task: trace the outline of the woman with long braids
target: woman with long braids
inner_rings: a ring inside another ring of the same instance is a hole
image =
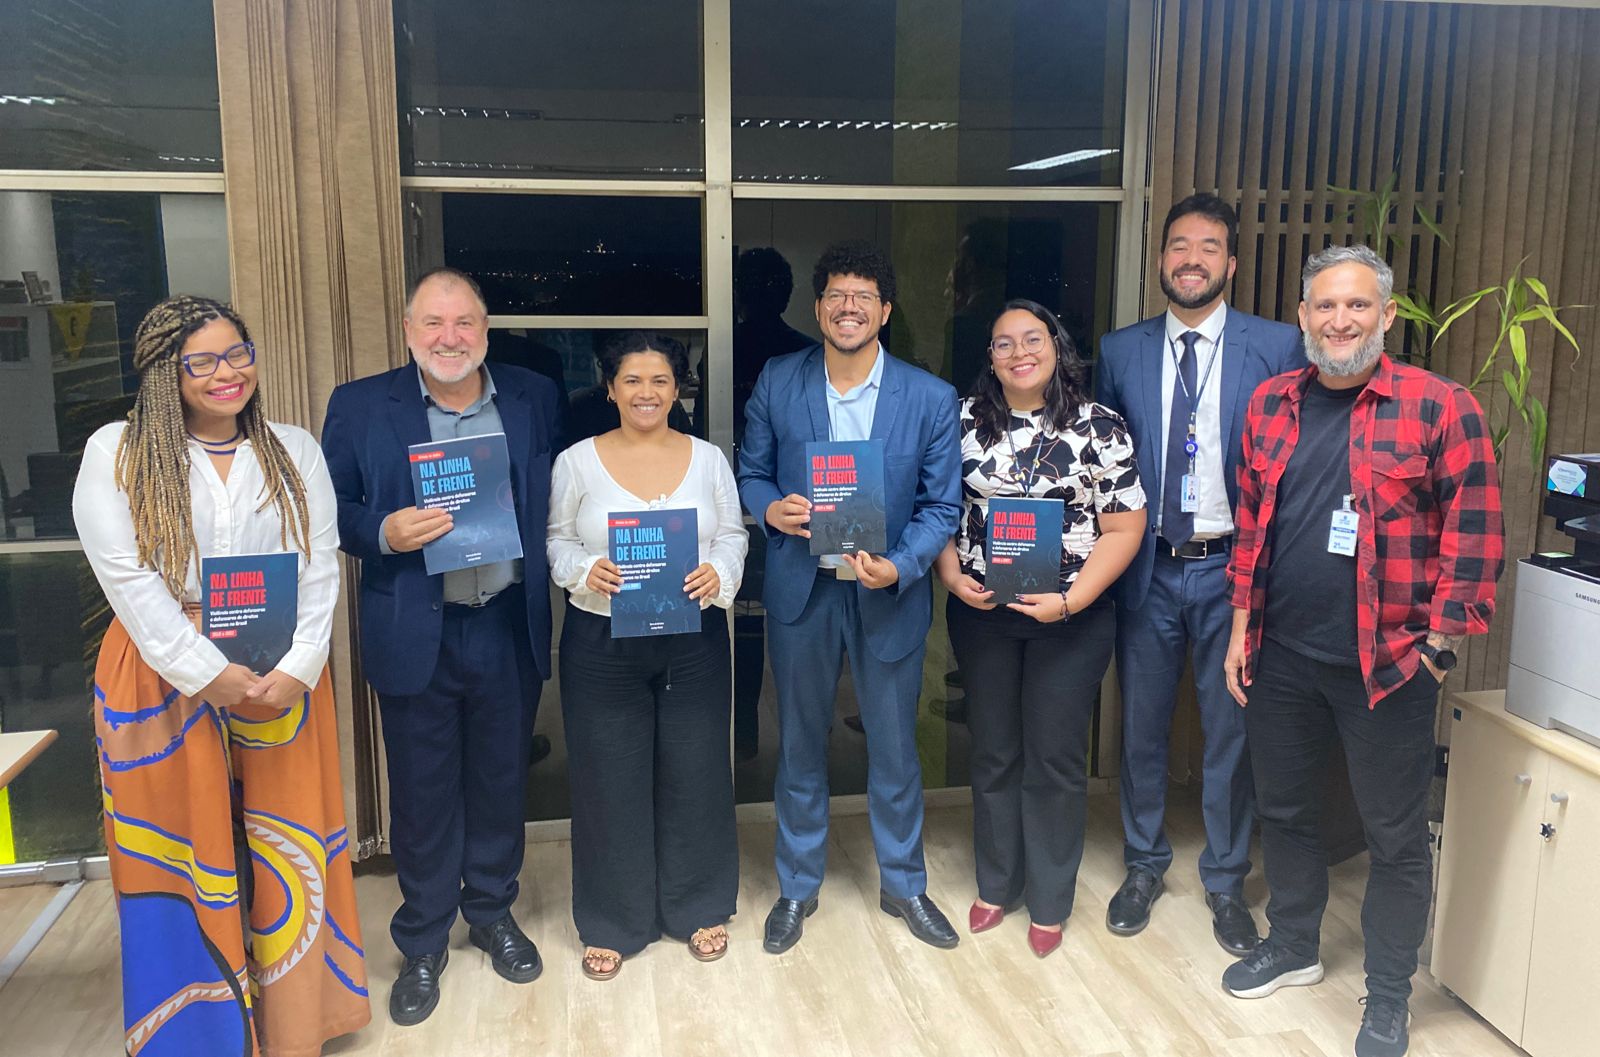
[[[1097,688],[1110,663],[1115,629],[1111,601],[1105,593],[1136,554],[1145,526],[1145,499],[1126,426],[1117,414],[1091,400],[1084,386],[1084,366],[1056,315],[1035,301],[1009,300],[992,324],[988,363],[960,410],[963,511],[957,534],[936,561],[936,572],[949,591],[947,617],[951,642],[967,688],[978,896],[968,912],[973,934],[998,926],[1008,910],[1024,902],[1029,916],[1028,945],[1041,958],[1057,948],[1074,902],[1076,878],[1084,848],[1088,738]],[[1037,529],[1060,533],[1061,561],[1057,575],[1038,592],[1000,598],[986,586],[989,503],[997,499],[1062,501],[1062,524]]]
[[[317,1055],[326,1039],[360,1028],[370,1020],[339,773],[336,721],[326,662],[339,579],[334,494],[317,443],[300,428],[267,423],[257,382],[256,350],[239,315],[216,301],[180,294],[154,307],[136,330],[134,360],[140,387],[128,420],[99,429],[87,444],[72,507],[85,554],[116,615],[101,645],[95,676],[94,708],[104,795],[104,826],[121,931],[123,998],[127,1054]],[[273,670],[259,673],[229,662],[198,629],[201,558],[269,552],[299,553],[298,612],[292,647]]]

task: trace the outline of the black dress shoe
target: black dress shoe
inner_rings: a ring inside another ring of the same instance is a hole
[[[765,922],[763,947],[768,953],[781,954],[795,945],[803,935],[804,919],[814,914],[818,906],[817,898],[813,897],[803,902],[782,897],[776,901]]]
[[[1250,911],[1238,897],[1217,893],[1207,893],[1206,901],[1212,911],[1214,936],[1223,949],[1234,955],[1241,957],[1250,953],[1262,942]]]
[[[407,958],[391,990],[389,1005],[389,1013],[392,1021],[399,1026],[413,1026],[427,1019],[438,1005],[440,994],[439,978],[447,964],[448,950],[442,950],[434,954]]]
[[[880,890],[880,907],[885,913],[904,919],[914,937],[932,946],[943,949],[955,948],[959,941],[958,934],[945,916],[925,893],[899,900]]]
[[[495,922],[485,926],[471,926],[468,935],[469,942],[488,953],[495,971],[504,978],[515,983],[528,983],[536,979],[542,971],[542,963],[536,946],[520,929],[508,912]]]
[[[552,742],[548,736],[541,734],[535,734],[531,740],[529,766],[533,766],[550,756],[552,749]]]
[[[1118,935],[1131,936],[1139,933],[1148,925],[1153,904],[1164,890],[1164,881],[1160,874],[1145,869],[1136,867],[1129,870],[1123,883],[1108,905],[1107,926],[1110,931]]]

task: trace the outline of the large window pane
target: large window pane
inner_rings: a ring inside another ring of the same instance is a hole
[[[100,426],[126,415],[138,384],[132,361],[134,331],[146,310],[171,293],[184,292],[229,299],[229,278],[224,201],[220,195],[14,192],[0,191],[0,540],[74,536],[69,499],[85,440]]]
[[[222,167],[215,36],[211,0],[0,0],[0,168],[159,171],[220,171]]]
[[[1120,185],[1127,19],[1127,0],[822,0],[799,4],[783,0],[741,0],[732,7],[733,166],[736,181],[921,185]]]
[[[696,198],[565,196],[415,192],[408,197],[413,274],[430,267],[448,265],[472,274],[481,283],[492,315],[698,315],[702,313],[701,206]]]
[[[0,731],[57,730],[60,738],[0,795],[0,863],[40,861],[58,857],[95,854],[103,849],[93,716],[89,703],[93,665],[111,613],[85,560],[78,553],[20,553],[0,551]],[[12,837],[8,849],[3,835],[8,829]]]
[[[868,238],[890,252],[900,292],[882,339],[888,351],[952,381],[963,394],[986,364],[989,325],[1007,298],[1028,297],[1056,311],[1086,357],[1110,325],[1116,220],[1115,206],[1077,203],[916,203],[738,200],[734,208],[736,321],[734,337],[735,432],[742,437],[748,393],[766,360],[816,336],[812,268],[825,245],[842,238]],[[756,532],[734,621],[736,788],[741,801],[770,800],[776,765],[777,699],[765,653],[764,614],[759,604],[765,536]],[[934,625],[930,633],[917,730],[926,786],[968,785],[968,737],[966,727],[945,717],[962,709],[963,690],[944,625],[944,588],[935,584]],[[843,721],[859,709],[847,670],[840,684],[830,755],[830,790],[834,795],[865,792],[865,739]],[[785,264],[792,275],[792,293],[784,282]]]
[[[490,174],[535,178],[701,179],[703,172],[701,33],[699,0],[611,0],[582,4],[529,4],[515,0],[463,0],[445,5],[426,0],[397,0],[395,7],[403,172],[414,175]]]

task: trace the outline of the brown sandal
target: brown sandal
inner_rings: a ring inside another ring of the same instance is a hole
[[[582,957],[582,966],[584,975],[592,980],[603,981],[611,980],[619,973],[623,958],[619,953],[608,949],[587,947]],[[604,968],[609,963],[610,969]]]
[[[727,951],[729,938],[725,926],[717,925],[707,928],[697,929],[688,941],[688,948],[693,957],[702,962],[710,962],[721,958]],[[702,950],[701,944],[711,944],[713,948],[709,951]]]

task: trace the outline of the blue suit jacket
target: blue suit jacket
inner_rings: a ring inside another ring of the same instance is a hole
[[[1139,472],[1149,496],[1152,515],[1140,551],[1115,586],[1117,603],[1126,609],[1142,608],[1151,579],[1156,541],[1155,530],[1164,457],[1162,446],[1162,364],[1168,353],[1165,313],[1103,336],[1095,372],[1096,401],[1118,412],[1127,422],[1134,441]],[[1237,508],[1237,473],[1240,460],[1245,412],[1254,389],[1267,378],[1306,366],[1299,329],[1245,313],[1229,305],[1223,335],[1223,356],[1218,391],[1225,481],[1230,509]]]
[[[443,624],[443,576],[427,574],[421,550],[385,556],[379,548],[382,521],[393,511],[415,505],[407,446],[432,439],[414,363],[393,370],[341,385],[332,392],[323,428],[322,445],[336,494],[341,549],[360,559],[360,640],[364,676],[379,694],[404,695],[419,693],[428,686],[437,663]],[[526,369],[494,363],[487,367],[496,387],[496,402],[509,447],[512,487],[524,554],[524,581],[530,644],[541,677],[549,678],[551,625],[546,544],[551,463],[561,425],[561,400],[554,382]]]
[[[943,380],[887,354],[875,409],[871,438],[884,440],[884,455],[887,555],[899,571],[898,583],[879,590],[856,585],[868,648],[884,663],[907,656],[927,638],[932,614],[930,566],[956,530],[960,511],[960,460],[958,407],[954,389]],[[769,537],[762,602],[773,618],[787,624],[799,619],[811,594],[818,566],[807,539],[778,532],[764,521],[768,505],[788,494],[808,494],[805,444],[830,438],[823,349],[817,345],[773,359],[762,370],[746,408],[746,426],[738,473],[741,499]]]

